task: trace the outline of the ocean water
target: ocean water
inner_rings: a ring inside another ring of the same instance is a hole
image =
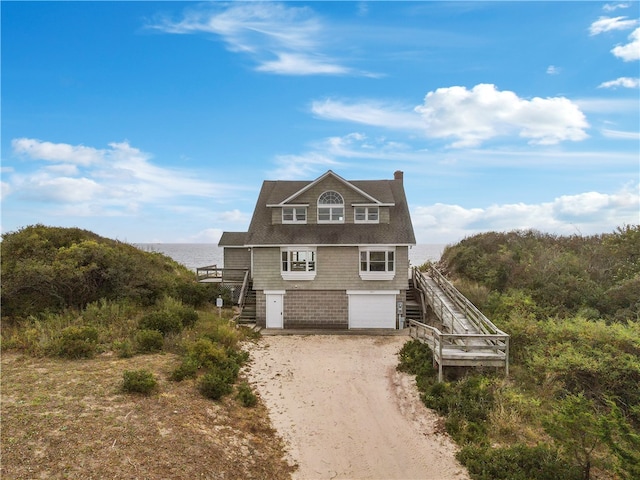
[[[143,250],[163,253],[194,271],[199,267],[214,265],[219,267],[223,267],[223,249],[214,244],[210,244],[190,243],[186,244],[172,243],[142,243],[134,245]],[[419,266],[428,261],[438,261],[446,245],[444,244],[420,244],[412,247],[409,251],[410,264],[413,266]]]

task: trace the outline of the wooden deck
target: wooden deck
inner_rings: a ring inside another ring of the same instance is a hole
[[[200,267],[196,269],[196,278],[198,282],[205,283],[238,283],[242,284],[248,271],[247,269],[240,269],[220,268],[215,265],[209,265],[211,266]]]
[[[418,292],[423,314],[423,321],[409,320],[410,335],[428,345],[434,354],[434,361],[438,366],[440,382],[443,376],[443,367],[448,366],[484,366],[503,367],[508,376],[509,335],[501,331],[432,266],[425,274],[414,268],[412,274],[414,285]],[[426,309],[428,305],[439,320],[437,327],[426,323]]]

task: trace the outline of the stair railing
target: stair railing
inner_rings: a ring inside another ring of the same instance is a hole
[[[243,308],[245,303],[245,302],[248,290],[249,282],[249,270],[246,270],[244,274],[243,282],[241,287],[239,296],[238,301],[238,305],[240,309],[241,312]]]

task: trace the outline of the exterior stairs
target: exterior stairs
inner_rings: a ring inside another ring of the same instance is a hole
[[[242,308],[240,315],[237,320],[239,324],[249,324],[256,323],[256,294],[249,284],[246,295],[244,305]]]
[[[423,321],[423,315],[420,304],[418,298],[418,293],[412,279],[410,277],[409,282],[409,287],[406,293],[406,316],[407,322],[410,320],[415,320],[421,322]]]

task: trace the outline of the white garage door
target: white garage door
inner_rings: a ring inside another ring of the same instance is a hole
[[[368,328],[383,328],[396,329],[396,292],[357,292],[351,291],[347,292],[349,296],[349,329]]]

